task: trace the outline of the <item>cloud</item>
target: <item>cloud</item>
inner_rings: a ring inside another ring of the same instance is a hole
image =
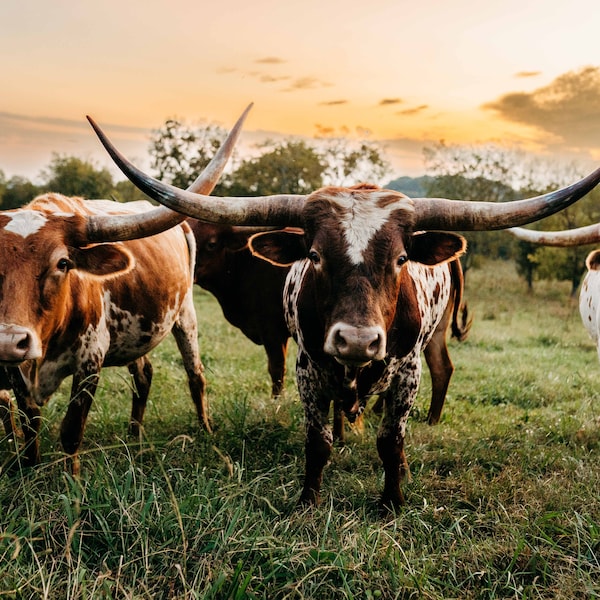
[[[403,103],[403,100],[400,98],[384,98],[386,99],[382,99],[379,103],[379,106],[383,106],[392,105]]]
[[[494,101],[484,104],[482,109],[496,111],[502,118],[537,128],[555,141],[559,141],[572,148],[600,148],[600,67],[588,66],[576,71],[571,71],[559,76],[548,85],[537,89],[529,93],[517,92],[507,94]]]
[[[263,57],[265,58],[258,59],[253,62],[255,62],[261,64],[282,64],[286,62],[285,60],[277,57]]]
[[[520,71],[515,74],[516,79],[517,78],[529,78],[536,77],[540,75],[541,75],[541,71]]]
[[[281,76],[275,76],[264,73],[258,72],[251,72],[247,74],[253,78],[257,79],[260,83],[276,83],[282,81],[290,80],[290,76],[283,75]]]
[[[329,83],[310,76],[308,77],[304,77],[298,78],[288,87],[283,90],[287,92],[300,90],[315,89],[323,87],[329,87],[332,85]]]
[[[337,106],[345,104],[349,103],[348,102],[348,100],[341,99],[339,100],[325,101],[318,104],[321,106]]]
[[[397,112],[396,114],[403,116],[411,116],[422,112],[428,108],[429,108],[429,105],[425,104],[414,107],[405,109]]]

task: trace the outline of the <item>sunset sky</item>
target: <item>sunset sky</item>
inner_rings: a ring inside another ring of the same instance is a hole
[[[126,155],[147,169],[149,133],[173,116],[190,124],[215,123],[229,128],[249,102],[255,102],[243,133],[243,147],[249,148],[264,137],[313,136],[320,128],[381,141],[393,166],[393,176],[423,174],[422,148],[442,139],[449,143],[503,143],[557,159],[576,160],[588,168],[600,165],[600,13],[597,0],[455,0],[446,3],[441,0],[303,0],[225,0],[209,2],[194,0],[2,0],[0,7],[0,54],[3,58],[0,99],[0,168],[7,178],[19,174],[35,180],[55,152],[93,160],[99,166],[110,165],[84,117],[90,113]]]

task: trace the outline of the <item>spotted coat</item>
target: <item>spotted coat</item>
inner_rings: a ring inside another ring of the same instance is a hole
[[[385,412],[378,434],[377,445],[386,476],[381,502],[386,506],[398,506],[405,502],[399,484],[407,469],[404,447],[406,423],[417,393],[421,375],[421,352],[431,340],[444,316],[452,293],[451,264],[465,248],[464,239],[456,234],[412,231],[412,202],[401,194],[369,186],[358,186],[354,188],[326,188],[311,195],[306,203],[304,237],[284,240],[280,233],[258,235],[252,241],[254,251],[272,260],[296,259],[290,270],[284,292],[284,308],[289,330],[298,344],[297,381],[306,416],[306,470],[300,502],[318,503],[323,470],[330,457],[333,437],[328,422],[331,400],[340,400],[347,417],[352,420],[363,411],[369,397],[377,393],[384,398]]]
[[[599,358],[600,360],[600,250],[594,250],[586,257],[586,265],[588,269],[580,290],[579,305],[581,319],[590,337],[596,345]]]
[[[118,214],[147,210],[152,206],[147,202],[123,204],[107,201],[88,201],[48,193],[21,209],[0,212],[0,363],[8,372],[20,411],[26,447],[25,460],[32,465],[39,462],[39,410],[67,376],[73,375],[70,403],[61,426],[61,439],[64,449],[73,458],[73,471],[78,469],[77,453],[102,367],[127,365],[133,377],[133,398],[131,416],[131,431],[137,433],[143,417],[152,375],[152,367],[146,355],[172,331],[184,361],[191,393],[201,424],[210,429],[206,405],[204,376],[197,343],[197,325],[192,292],[192,275],[195,253],[194,238],[185,224],[151,237],[127,242],[86,246],[80,243],[78,232],[85,217],[94,214]]]

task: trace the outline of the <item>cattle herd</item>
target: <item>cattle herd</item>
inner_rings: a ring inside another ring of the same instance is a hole
[[[420,384],[422,352],[432,375],[432,394],[428,423],[438,423],[453,370],[446,343],[448,330],[460,340],[467,336],[471,324],[462,302],[463,279],[459,258],[467,246],[459,231],[506,229],[531,241],[561,245],[597,242],[600,236],[580,238],[566,231],[554,239],[519,227],[555,213],[581,198],[600,182],[600,169],[571,186],[541,196],[501,204],[411,197],[369,184],[322,188],[309,195],[278,195],[250,198],[223,198],[210,196],[238,138],[248,107],[211,163],[186,191],[150,178],[123,157],[91,118],[90,123],[114,161],[137,187],[161,205],[68,198],[56,193],[39,196],[22,208],[0,212],[0,413],[8,436],[18,433],[10,392],[15,398],[23,436],[22,465],[39,463],[40,410],[66,377],[73,376],[69,405],[60,428],[61,442],[74,474],[79,471],[78,451],[102,366],[127,366],[133,379],[130,431],[138,434],[153,375],[148,353],[172,331],[180,351],[201,427],[211,432],[192,290],[194,282],[215,295],[227,320],[266,351],[273,396],[282,394],[289,337],[297,343],[296,382],[305,413],[305,472],[300,504],[318,504],[324,470],[336,438],[343,438],[343,420],[356,421],[373,395],[382,414],[376,445],[385,475],[380,505],[395,510],[405,502],[400,484],[408,469],[404,446],[406,424]],[[589,272],[581,290],[581,316],[592,337],[598,342],[599,254],[591,253],[587,262]],[[333,403],[333,430],[329,423]]]

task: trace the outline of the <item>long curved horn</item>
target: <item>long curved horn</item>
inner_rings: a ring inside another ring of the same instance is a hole
[[[87,224],[87,239],[91,242],[109,242],[130,240],[157,234],[170,228],[185,220],[185,215],[175,212],[164,206],[160,206],[147,212],[123,215],[96,215],[89,218]],[[213,158],[193,183],[189,186],[188,190],[208,195],[212,192],[228,161],[231,156],[242,129],[243,124],[253,105],[251,102],[246,108]],[[110,155],[112,147],[99,127],[89,115],[88,120]]]
[[[600,242],[600,223],[590,225],[569,230],[555,231],[541,231],[518,228],[511,228],[506,230],[520,240],[536,244],[550,246],[565,247],[591,244]]]
[[[185,191],[150,177],[136,167],[121,154],[108,139],[98,126],[94,124],[94,129],[113,160],[134,185],[146,194],[170,209],[205,222],[230,225],[269,227],[302,226],[301,211],[307,196],[303,195],[284,194],[258,197],[215,197],[202,193],[193,193],[189,188]]]
[[[586,177],[567,187],[533,198],[502,203],[452,200],[435,198],[424,198],[414,199],[415,211],[417,221],[415,227],[421,229],[436,229],[456,231],[494,230],[523,225],[546,217],[567,207],[591,191],[600,181],[600,167]]]

